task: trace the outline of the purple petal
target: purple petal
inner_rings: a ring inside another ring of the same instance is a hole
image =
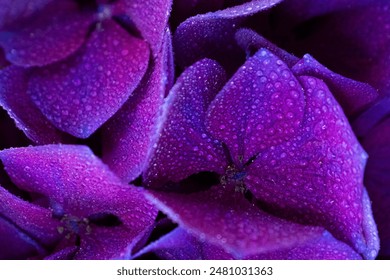
[[[367,84],[352,80],[337,74],[324,67],[309,55],[305,55],[303,59],[298,62],[291,70],[298,76],[307,75],[316,77],[325,81],[340,105],[341,105],[347,116],[350,116],[359,113],[369,106],[378,96],[378,94],[376,90]]]
[[[263,48],[267,49],[279,57],[290,67],[294,66],[299,60],[298,58],[284,50],[275,45],[254,31],[246,28],[242,28],[237,31],[235,35],[235,38],[240,47],[245,50],[248,55],[250,52],[255,51],[257,52],[259,49]]]
[[[65,1],[57,3],[50,5],[39,14],[34,16],[27,20],[15,25],[8,27],[4,30],[0,31],[0,44],[4,49],[8,60],[14,64],[25,67],[46,65],[63,59],[78,50],[85,40],[87,35],[88,29],[92,22],[92,14],[85,14],[78,12],[76,3]]]
[[[205,59],[188,68],[179,78],[166,100],[163,116],[161,121],[163,121],[159,139],[155,149],[154,154],[146,174],[147,184],[155,186],[158,184],[162,185],[169,180],[176,182],[185,178],[194,173],[205,171],[223,172],[226,160],[220,143],[216,142],[207,134],[204,124],[205,112],[210,103],[225,82],[225,75],[224,71],[218,64],[211,60]]]
[[[247,201],[242,193],[217,185],[207,191],[188,194],[169,193],[153,191],[150,196],[151,201],[174,221],[195,236],[217,245],[238,256],[242,256],[267,252],[273,250],[300,244],[323,230],[319,228],[300,225],[269,215]]]
[[[122,183],[88,148],[80,146],[50,145],[34,147],[11,149],[0,152],[0,156],[7,172],[14,183],[24,190],[41,194],[47,197],[51,203],[54,216],[63,216],[62,221],[68,217],[74,217],[81,221],[87,218],[91,227],[90,232],[77,232],[81,237],[81,244],[75,258],[82,259],[118,258],[129,254],[132,247],[141,236],[145,230],[153,224],[157,211],[145,198],[142,190]],[[104,215],[114,215],[119,221],[117,225],[109,227],[95,225],[93,221]]]
[[[369,134],[370,130],[372,129],[381,121],[386,118],[386,116],[390,115],[390,91],[387,97],[380,98],[364,112],[361,114],[352,122],[352,126],[356,136],[358,137],[362,137]]]
[[[183,228],[179,227],[146,247],[138,255],[142,258],[142,254],[153,253],[162,259],[179,260],[195,260],[199,259],[212,260],[217,260],[234,259],[233,256],[227,253],[221,248],[205,241],[201,241],[190,234],[185,230]]]
[[[17,229],[19,237],[24,239],[24,241],[34,245],[41,255],[47,247],[48,248],[57,242],[59,235],[56,228],[59,226],[59,222],[53,220],[51,211],[25,201],[13,195],[1,187],[0,188],[0,219],[5,220],[8,224],[13,226]]]
[[[291,249],[284,250],[272,252],[268,254],[264,254],[250,257],[247,259],[288,260],[362,260],[361,256],[354,251],[351,247],[340,241],[334,238],[332,235],[325,231],[322,235],[317,236],[317,237],[307,241],[306,243]]]
[[[57,130],[45,117],[35,105],[27,94],[29,72],[16,66],[10,66],[0,70],[0,104],[8,113],[15,122],[18,128],[22,130],[31,140],[38,144],[57,143],[66,141],[68,137],[63,133]]]
[[[140,175],[144,169],[149,157],[151,149],[156,140],[157,120],[160,108],[162,104],[166,91],[167,83],[172,77],[171,69],[168,70],[167,59],[171,50],[169,47],[170,34],[167,33],[166,41],[163,50],[152,64],[139,86],[134,93],[118,112],[103,128],[103,161],[108,164],[115,173],[126,182],[133,180]]]
[[[386,94],[390,89],[390,50],[389,46],[390,42],[389,32],[390,28],[389,3],[385,0],[341,1],[344,7],[351,5],[348,9],[341,10],[313,19],[311,9],[320,10],[322,5],[328,5],[328,1],[309,1],[313,4],[304,6],[307,1],[303,2],[300,14],[307,14],[303,17],[309,20],[298,26],[286,20],[285,14],[289,14],[296,18],[295,9],[291,10],[287,7],[284,14],[280,15],[281,22],[289,24],[283,28],[292,29],[310,30],[305,35],[286,43],[286,38],[295,36],[293,30],[287,33],[274,31],[273,34],[283,34],[281,38],[291,51],[299,53],[309,53],[336,72],[356,80],[368,83],[378,90],[381,95]],[[284,1],[294,6],[297,1]],[[338,1],[330,1],[338,5]]]
[[[227,144],[236,166],[241,166],[264,149],[277,145],[288,140],[295,135],[303,117],[305,102],[301,86],[286,65],[274,55],[265,49],[261,49],[242,66],[231,79],[217,96],[210,106],[206,123],[208,129],[213,136]]]
[[[45,6],[51,2],[55,2],[52,0],[33,0],[35,1],[27,0],[15,0],[11,1],[7,0],[0,0],[0,29],[2,29],[6,26],[29,17],[38,11],[42,10]],[[56,2],[61,2],[57,0]]]
[[[173,38],[177,63],[182,67],[190,65],[196,61],[205,57],[215,59],[223,65],[234,69],[236,66],[241,64],[244,58],[239,48],[237,48],[234,38],[235,33],[239,26],[243,18],[252,15],[270,8],[282,1],[280,0],[255,0],[243,4],[212,13],[198,15],[188,19],[178,27]],[[230,59],[226,60],[227,56]]]
[[[372,206],[376,223],[377,223],[381,244],[381,248],[380,255],[386,257],[390,256],[390,222],[388,214],[390,210],[390,144],[390,118],[387,118],[368,133],[361,143],[369,155],[365,175],[364,181],[372,201]]]
[[[375,258],[378,249],[376,228],[371,215],[366,208],[370,201],[364,195],[364,188],[362,184],[364,168],[367,156],[357,141],[341,108],[335,100],[324,82],[316,78],[304,76],[299,79],[305,91],[306,99],[306,106],[304,119],[294,139],[263,152],[247,170],[246,185],[258,199],[289,218],[297,218],[300,222],[323,226],[338,239],[348,244],[365,258]]]
[[[189,260],[203,259],[208,260],[227,260],[236,259],[230,254],[225,252],[223,249],[208,242],[197,238],[190,234],[182,228],[179,227],[148,246],[141,252],[142,254],[153,253],[162,259]],[[362,258],[350,247],[344,243],[339,241],[325,231],[309,239],[304,243],[294,247],[282,250],[278,250],[263,254],[247,256],[245,259],[252,260],[260,259],[291,260],[358,260]]]
[[[1,235],[0,244],[1,248],[0,255],[0,260],[9,259],[24,259],[29,257],[38,255],[43,249],[31,238],[16,227],[6,220],[0,217],[0,237]]]
[[[41,194],[49,198],[54,203],[61,206],[63,212],[77,216],[82,216],[86,217],[92,214],[113,211],[113,215],[118,211],[123,211],[125,204],[130,209],[132,205],[138,205],[141,209],[145,203],[145,211],[150,208],[146,202],[140,190],[121,183],[120,179],[115,176],[104,163],[103,163],[93,154],[89,148],[83,146],[63,145],[47,145],[34,147],[8,149],[0,152],[0,157],[3,162],[5,169],[14,183],[19,187],[27,191]],[[117,206],[122,204],[121,208]]]
[[[144,39],[149,42],[153,53],[155,56],[160,53],[162,42],[163,44],[165,30],[167,26],[168,18],[171,10],[172,0],[119,0],[115,5],[117,10],[113,13],[126,14],[133,21]]]
[[[31,79],[29,87],[29,93],[37,106],[43,113],[56,127],[77,137],[84,138],[90,136],[93,132],[116,112],[133,92],[140,81],[146,70],[149,58],[149,49],[145,42],[130,35],[126,31],[113,21],[106,21],[93,32],[86,46],[66,61],[57,63],[35,71]]]

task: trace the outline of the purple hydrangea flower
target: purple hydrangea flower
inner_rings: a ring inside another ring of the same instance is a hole
[[[7,59],[12,64],[3,70],[2,77],[8,84],[2,94],[1,105],[11,113],[32,140],[39,143],[63,142],[61,134],[57,129],[77,137],[86,138],[117,112],[133,92],[141,80],[148,66],[151,51],[153,58],[158,56],[164,40],[168,14],[171,5],[170,1],[116,1],[112,3],[105,1],[26,1],[1,1],[0,44],[3,48]],[[9,91],[17,91],[17,97],[10,96]],[[39,128],[48,132],[37,133]],[[27,115],[21,112],[27,111]]]
[[[295,248],[312,239],[329,233],[365,258],[375,258],[378,250],[378,239],[370,208],[370,202],[363,184],[363,173],[367,156],[354,135],[346,117],[324,81],[301,72],[301,61],[291,68],[267,49],[260,49],[227,82],[223,69],[216,63],[210,60],[202,60],[186,70],[178,80],[167,99],[163,125],[154,156],[145,176],[147,186],[161,190],[151,192],[152,201],[175,221],[195,236],[222,247],[226,251],[238,257],[267,253]],[[203,172],[217,173],[217,180],[210,183],[209,189],[195,192],[186,189],[193,183],[190,177]],[[244,196],[249,191],[254,197],[248,201]]]
[[[0,139],[0,147],[15,147],[0,151],[0,213],[1,259],[127,259],[157,257],[163,259],[371,259],[388,257],[390,253],[390,222],[386,215],[388,209],[390,112],[389,79],[389,5],[387,0],[332,1],[282,0],[190,0],[145,0],[59,0],[18,1],[0,0],[0,104],[27,138],[16,131],[8,118],[0,121],[0,129],[7,139]]]
[[[104,165],[87,147],[66,145],[50,145],[44,146],[3,150],[0,154],[0,158],[12,182],[20,189],[27,193],[29,200],[25,200],[0,187],[0,229],[2,250],[0,254],[0,258],[42,258],[109,259],[129,258],[132,250],[153,225],[157,211],[146,199],[141,191],[135,187],[125,184]]]

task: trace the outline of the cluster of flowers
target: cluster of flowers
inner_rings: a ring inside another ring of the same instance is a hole
[[[0,104],[3,109],[0,121],[0,259],[371,259],[390,257],[390,41],[390,2],[385,0],[153,0],[0,0]]]

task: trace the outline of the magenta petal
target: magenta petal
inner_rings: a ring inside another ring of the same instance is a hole
[[[336,239],[328,232],[325,231],[324,233],[314,238],[299,246],[290,249],[272,252],[271,253],[254,256],[249,257],[248,259],[287,260],[362,260],[361,256],[349,246],[342,242]]]
[[[347,116],[351,116],[360,112],[369,106],[378,96],[378,94],[376,90],[367,84],[350,79],[337,74],[331,71],[322,65],[309,55],[305,55],[292,69],[293,73],[299,76],[305,75],[316,77],[325,81],[340,105],[341,105]]]
[[[188,19],[178,26],[174,36],[174,42],[176,59],[180,66],[184,67],[190,65],[196,61],[203,58],[212,58],[217,60],[222,64],[238,64],[243,57],[236,45],[234,35],[242,19],[249,16],[270,8],[281,2],[281,0],[254,0],[243,4],[215,12],[198,15]],[[228,62],[225,57],[229,58]],[[229,66],[235,68],[231,65]]]
[[[322,226],[338,239],[348,244],[365,258],[375,258],[378,249],[376,229],[371,215],[366,208],[368,201],[364,196],[363,177],[364,168],[367,156],[355,137],[341,108],[335,100],[324,82],[316,78],[302,76],[300,81],[305,91],[307,107],[305,111],[304,121],[297,132],[297,136],[282,145],[271,148],[267,151],[262,153],[247,170],[246,185],[260,201],[265,202],[276,210],[291,218],[297,218],[301,222]]]
[[[207,133],[204,125],[205,113],[210,103],[225,82],[225,74],[223,69],[215,62],[211,60],[205,59],[188,68],[179,78],[166,100],[163,116],[161,117],[162,125],[159,139],[155,149],[153,157],[146,172],[146,184],[155,186],[164,184],[169,180],[176,182],[196,173],[203,171],[214,171],[222,174],[226,160],[220,143],[212,139]]]
[[[144,39],[149,42],[153,53],[156,56],[160,51],[164,38],[165,28],[166,30],[169,15],[171,10],[172,0],[120,0],[115,4],[117,10],[113,13],[125,14],[128,15],[135,24]]]
[[[113,21],[102,22],[102,26],[93,32],[86,46],[66,61],[57,63],[35,71],[31,79],[29,87],[29,93],[37,106],[43,113],[56,127],[77,137],[84,138],[90,136],[93,132],[116,112],[133,92],[140,81],[146,70],[149,59],[149,48],[145,42],[130,35],[126,31]]]
[[[169,47],[170,34],[167,35],[163,50],[151,65],[143,80],[135,91],[133,96],[127,101],[119,111],[103,128],[103,159],[117,175],[125,181],[129,182],[139,176],[144,169],[151,151],[152,147],[156,140],[157,126],[157,120],[159,116],[159,111],[163,101],[169,81],[172,75],[169,71],[167,63],[167,58],[171,50]]]
[[[25,234],[19,229],[6,220],[0,216],[0,237],[1,235],[0,244],[1,248],[0,253],[0,260],[9,259],[24,259],[33,256],[35,256],[44,251],[32,238]]]
[[[234,259],[232,255],[226,252],[221,248],[205,241],[201,241],[187,232],[184,228],[179,227],[146,247],[138,255],[142,258],[142,254],[153,253],[161,259],[180,260],[195,260],[199,259],[210,260],[223,260]]]
[[[39,254],[42,254],[46,248],[53,245],[60,238],[56,228],[59,226],[59,222],[53,220],[51,211],[25,201],[13,195],[1,187],[0,188],[0,219],[3,219],[17,228],[26,239],[25,240],[32,243],[36,243]]]
[[[305,242],[308,239],[322,231],[321,228],[305,226],[293,223],[270,215],[260,210],[245,199],[242,193],[236,192],[232,189],[217,185],[207,191],[188,194],[168,193],[155,191],[151,192],[150,199],[159,209],[165,213],[175,222],[195,236],[217,245],[238,256],[242,256],[267,252],[271,250],[280,249]]]
[[[16,66],[10,66],[0,70],[0,104],[15,121],[16,125],[26,134],[26,136],[36,143],[38,144],[59,143],[67,140],[65,134],[57,130],[45,117],[35,105],[27,94],[28,79],[29,75],[27,71]]]
[[[298,58],[284,50],[275,45],[254,31],[246,28],[242,28],[237,31],[235,35],[235,38],[239,46],[249,54],[254,51],[258,52],[257,51],[262,48],[268,49],[270,51],[280,58],[290,67],[294,66],[299,60]]]
[[[78,216],[87,216],[91,214],[107,211],[109,206],[111,210],[116,211],[116,207],[121,203],[130,205],[132,201],[139,199],[139,203],[144,200],[142,195],[137,189],[123,185],[119,179],[110,171],[108,167],[95,156],[93,154],[89,148],[83,146],[63,145],[48,145],[33,147],[8,149],[0,152],[0,157],[3,162],[5,169],[14,183],[22,189],[44,195],[57,204],[61,206],[63,211]],[[94,203],[82,203],[88,201],[94,201]],[[110,201],[111,206],[106,204]]]
[[[371,199],[374,216],[378,227],[381,245],[380,256],[390,257],[390,220],[388,214],[390,210],[390,143],[390,118],[387,118],[368,133],[362,142],[363,147],[364,147],[369,155],[365,175],[364,181]]]
[[[56,1],[56,3],[49,6],[40,13],[21,23],[8,27],[4,30],[0,31],[0,44],[4,49],[8,60],[14,64],[25,67],[46,65],[60,60],[65,58],[76,51],[84,42],[86,38],[89,26],[91,25],[93,19],[92,14],[85,14],[78,12],[76,3],[65,1]]]
[[[241,166],[261,151],[272,146],[285,142],[295,135],[303,117],[305,104],[304,95],[300,84],[285,64],[268,50],[262,48],[242,66],[230,80],[217,96],[210,106],[206,123],[207,128],[214,137],[226,143],[236,166]]]
[[[14,1],[6,0],[0,0],[0,29],[2,29],[6,26],[29,17],[38,11],[42,10],[45,6],[51,2],[54,2],[54,0],[33,0],[35,1],[27,0],[12,0]],[[58,0],[55,2],[59,2],[63,0]]]

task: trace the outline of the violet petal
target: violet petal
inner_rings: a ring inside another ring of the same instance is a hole
[[[57,227],[60,223],[52,219],[52,214],[50,210],[35,205],[21,199],[13,195],[6,190],[0,187],[0,218],[4,219],[9,223],[13,225],[25,235],[29,239],[40,247],[42,251],[55,243],[59,239],[59,235],[57,231]]]
[[[378,96],[377,91],[368,84],[360,82],[347,78],[335,73],[323,66],[312,57],[309,55],[305,55],[297,64],[292,67],[292,70],[298,77],[303,75],[316,77],[325,81],[338,102],[342,107],[347,116],[355,115],[368,107]]]
[[[168,76],[172,77],[172,73],[168,73],[167,58],[170,50],[169,46],[170,34],[167,34],[166,40],[162,51],[151,64],[148,71],[139,86],[118,112],[103,128],[103,161],[108,164],[115,173],[126,182],[133,180],[140,175],[144,169],[150,154],[152,147],[156,140],[157,120],[159,113],[166,91]]]
[[[4,30],[0,31],[0,44],[4,49],[8,60],[14,64],[25,67],[46,65],[58,61],[67,57],[79,49],[86,39],[88,29],[91,24],[93,19],[92,14],[85,14],[78,12],[76,3],[65,1],[56,1],[56,3],[47,7],[38,15],[32,17],[31,19],[9,27]]]
[[[150,199],[154,204],[182,227],[197,237],[204,239],[223,248],[239,257],[252,254],[256,254],[300,244],[323,230],[320,228],[300,225],[269,215],[247,201],[241,192],[236,192],[232,189],[217,185],[206,191],[188,194],[169,193],[154,191],[150,191]]]
[[[299,79],[305,91],[307,105],[303,122],[294,139],[263,152],[247,170],[248,175],[245,180],[247,186],[259,200],[265,202],[277,211],[290,218],[297,218],[301,222],[322,226],[338,239],[346,243],[367,259],[375,258],[378,248],[375,223],[371,223],[367,229],[365,224],[370,222],[372,218],[371,214],[367,212],[366,205],[370,201],[364,197],[363,176],[364,168],[367,156],[355,137],[341,108],[337,103],[323,81],[312,77],[303,76]]]
[[[159,53],[164,39],[164,30],[166,29],[169,15],[171,10],[172,0],[118,0],[114,5],[114,13],[128,15],[135,24],[144,39],[149,42],[152,52],[155,56]]]
[[[367,163],[364,181],[372,201],[372,207],[374,215],[378,228],[381,244],[381,248],[380,255],[386,257],[390,256],[390,222],[388,214],[390,210],[390,144],[390,118],[387,118],[368,133],[361,143],[369,155]]]
[[[30,81],[29,88],[29,93],[37,106],[43,113],[56,127],[77,137],[86,138],[91,135],[94,131],[117,111],[132,93],[140,81],[146,70],[149,59],[149,48],[145,42],[130,35],[126,31],[113,21],[104,21],[101,27],[93,32],[85,47],[64,62],[60,62],[35,71]]]
[[[211,138],[207,133],[204,125],[205,113],[210,103],[225,82],[225,72],[216,62],[206,59],[198,62],[184,71],[175,84],[166,100],[164,111],[161,121],[162,125],[159,139],[155,149],[154,154],[148,169],[145,173],[147,185],[154,186],[161,185],[165,183],[169,180],[176,182],[185,178],[195,173],[203,171],[213,171],[222,173],[224,169],[225,157],[220,143]]]
[[[217,260],[234,259],[232,255],[226,252],[221,248],[205,241],[201,241],[187,232],[184,228],[179,227],[144,248],[138,255],[142,258],[142,254],[153,253],[162,259],[179,260],[195,260],[199,259],[210,260]]]
[[[197,15],[188,19],[184,23],[180,24],[175,33],[173,39],[175,49],[176,61],[181,67],[185,67],[193,63],[198,60],[206,57],[215,59],[225,66],[234,69],[244,58],[236,44],[234,39],[234,35],[242,19],[246,17],[268,9],[278,4],[281,0],[254,0],[237,6],[231,7],[212,13]],[[229,60],[225,59],[229,56]]]
[[[1,217],[0,214],[0,237],[1,235],[0,244],[1,248],[0,255],[0,260],[9,259],[21,259],[26,258],[30,256],[36,255],[45,250],[31,238],[26,234],[25,234],[19,229],[17,227]]]
[[[0,70],[0,104],[8,113],[15,122],[18,128],[24,132],[28,138],[38,144],[58,143],[61,142],[66,141],[67,136],[55,128],[45,117],[35,105],[27,94],[28,80],[29,75],[28,71],[16,66],[10,66]]]
[[[287,141],[294,136],[303,118],[305,103],[304,96],[300,84],[285,64],[268,50],[262,48],[242,66],[230,80],[217,96],[210,106],[206,122],[207,130],[216,138],[224,142],[228,147],[236,166],[242,166],[252,157],[257,155],[260,151]]]
[[[7,26],[20,20],[23,20],[29,17],[38,11],[42,10],[46,6],[50,3],[55,1],[53,0],[33,0],[35,1],[27,0],[15,0],[11,1],[7,0],[0,0],[0,30]],[[61,2],[59,1],[57,0],[56,2]]]

